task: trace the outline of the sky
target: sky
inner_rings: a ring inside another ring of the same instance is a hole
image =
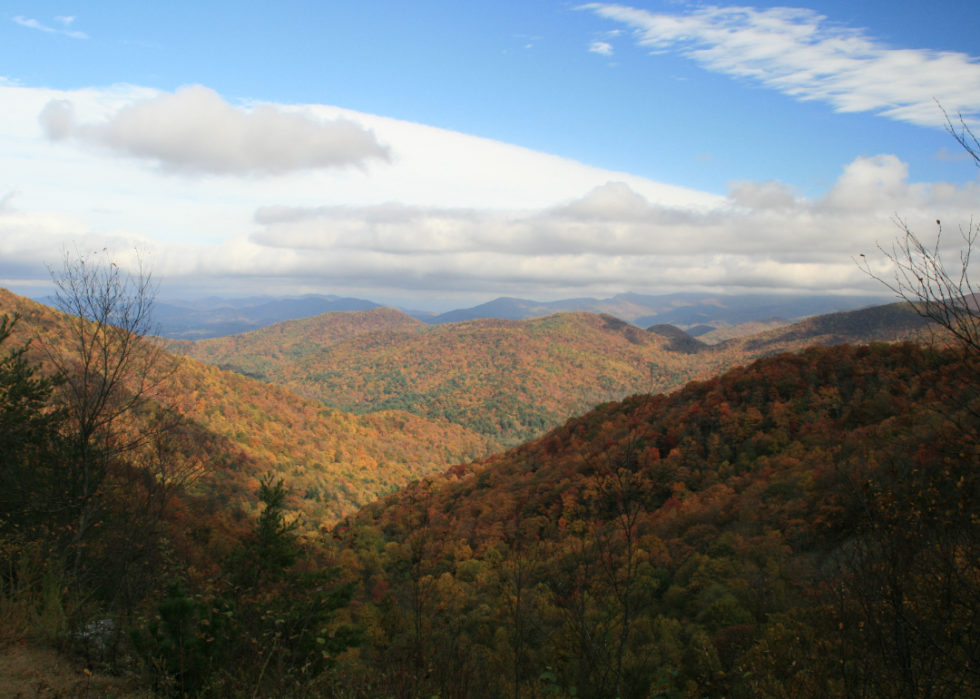
[[[585,4],[558,0],[226,3],[8,2],[0,12],[0,285],[27,296],[44,297],[65,255],[111,255],[120,266],[133,265],[138,249],[153,268],[163,298],[328,293],[441,312],[507,295],[540,300],[633,293],[889,293],[854,263],[864,253],[878,277],[892,274],[885,251],[901,232],[899,222],[932,241],[941,218],[944,250],[951,260],[980,209],[979,169],[946,131],[945,113],[974,127],[980,126],[980,4],[974,1],[703,4],[678,1]]]

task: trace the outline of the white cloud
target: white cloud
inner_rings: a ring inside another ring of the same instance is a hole
[[[597,53],[605,56],[609,56],[613,54],[613,46],[607,42],[597,41],[593,41],[588,50],[591,52]]]
[[[17,193],[16,190],[12,190],[0,197],[0,212],[5,210],[11,208],[11,204],[13,200]]]
[[[19,191],[16,203],[22,210],[62,214],[85,223],[95,231],[130,230],[150,239],[197,244],[206,240],[231,239],[254,230],[253,214],[258,207],[269,204],[309,208],[325,205],[372,205],[387,201],[434,208],[539,209],[572,197],[608,180],[622,181],[652,202],[683,206],[714,206],[721,196],[660,183],[626,173],[606,170],[509,144],[394,119],[318,105],[292,107],[322,124],[341,119],[363,125],[392,148],[393,158],[381,167],[298,170],[275,177],[173,177],[134,158],[105,157],[98,148],[77,148],[42,137],[36,116],[52,101],[64,100],[72,105],[69,134],[76,124],[107,123],[127,106],[147,101],[160,94],[142,87],[126,85],[66,92],[0,84],[0,171],[7,173],[0,187]],[[57,120],[48,125],[57,131]]]
[[[192,86],[124,106],[106,121],[94,124],[77,124],[71,102],[67,100],[50,100],[37,119],[51,141],[76,140],[85,145],[99,147],[116,154],[154,162],[167,171],[188,174],[277,174],[306,169],[360,165],[371,159],[389,160],[389,152],[371,132],[350,120],[342,119],[323,121],[301,112],[286,111],[271,105],[259,105],[248,111],[231,106],[212,90],[201,86]]]
[[[61,246],[127,251],[144,242],[154,251],[154,266],[168,293],[273,293],[326,292],[380,299],[475,294],[520,296],[545,299],[632,291],[654,293],[682,290],[799,290],[873,293],[881,289],[861,274],[850,258],[861,253],[874,255],[876,241],[890,242],[899,231],[890,219],[898,213],[927,236],[939,217],[948,231],[980,209],[980,184],[910,183],[907,166],[891,154],[857,159],[844,168],[837,183],[825,196],[812,200],[779,182],[733,182],[724,197],[592,167],[519,147],[416,124],[319,105],[294,108],[318,124],[342,118],[368,128],[396,154],[385,167],[370,170],[333,168],[294,171],[275,178],[170,178],[132,158],[106,158],[87,148],[68,148],[39,134],[36,115],[47,105],[68,101],[74,111],[59,123],[59,107],[50,107],[48,133],[77,139],[78,124],[107,124],[131,105],[141,105],[158,95],[137,87],[65,92],[0,85],[0,169],[7,174],[0,191],[0,279],[19,280],[25,288],[48,275],[43,263],[58,263]]]
[[[259,207],[254,214],[256,231],[206,245],[149,240],[157,272],[170,287],[204,283],[216,290],[284,291],[301,289],[325,291],[361,290],[362,295],[391,298],[403,294],[450,294],[521,295],[541,298],[612,293],[627,290],[652,293],[675,290],[881,292],[881,288],[864,276],[851,259],[864,252],[875,260],[877,242],[888,244],[899,233],[891,219],[897,211],[927,238],[937,217],[953,228],[980,208],[980,184],[964,185],[908,183],[905,165],[891,155],[857,159],[845,168],[831,192],[817,200],[805,199],[778,182],[733,182],[729,196],[713,207],[675,207],[653,203],[622,182],[609,182],[561,205],[526,211],[398,204]],[[31,268],[56,241],[127,250],[142,240],[131,231],[92,231],[72,218],[0,210],[0,276],[10,278]]]
[[[856,255],[875,253],[878,240],[887,244],[899,232],[891,218],[899,212],[928,237],[931,222],[940,217],[947,221],[968,221],[971,212],[980,209],[980,186],[908,183],[907,166],[892,155],[858,158],[845,168],[831,192],[816,200],[805,199],[778,182],[733,182],[728,199],[711,208],[673,207],[652,203],[621,182],[608,182],[563,205],[532,211],[513,211],[437,208],[388,204],[372,206],[262,207],[254,217],[263,230],[235,243],[238,259],[274,260],[270,268],[309,277],[319,271],[332,279],[363,285],[371,277],[401,289],[491,290],[495,293],[520,293],[515,287],[533,286],[552,296],[563,290],[650,290],[719,288],[733,290],[881,291],[851,261]]]
[[[655,51],[678,50],[709,70],[758,82],[801,100],[819,100],[829,103],[839,112],[871,111],[893,119],[931,127],[946,123],[934,100],[938,100],[950,114],[961,113],[974,124],[980,116],[980,64],[976,57],[957,52],[891,48],[867,35],[864,31],[836,25],[811,10],[780,7],[763,10],[746,7],[702,7],[684,14],[656,13],[619,5],[592,4],[583,6],[606,18],[624,23],[635,30],[639,43]]]
[[[35,19],[24,17],[19,15],[12,18],[14,22],[22,26],[48,33],[60,34],[78,39],[89,39],[88,35],[83,32],[77,31],[68,31],[67,26],[76,18],[72,17],[55,17],[54,19],[64,25],[66,29],[58,29],[44,25]]]
[[[729,184],[729,195],[735,205],[745,209],[758,211],[791,209],[797,206],[798,200],[790,189],[778,181],[757,182],[747,181],[740,181]]]

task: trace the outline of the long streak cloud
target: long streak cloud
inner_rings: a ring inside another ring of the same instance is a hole
[[[927,126],[943,125],[943,118],[936,106],[937,99],[951,115],[962,114],[968,122],[977,123],[980,118],[980,63],[977,58],[963,53],[920,49],[894,49],[866,35],[865,31],[834,25],[813,10],[785,8],[760,10],[750,7],[703,7],[684,14],[655,13],[622,5],[590,4],[582,7],[634,29],[637,43],[654,51],[678,51],[711,71],[753,81],[801,100],[817,100],[830,104],[839,112],[873,112],[892,119]]]

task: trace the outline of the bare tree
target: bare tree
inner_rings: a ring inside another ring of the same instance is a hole
[[[972,352],[980,352],[980,340],[976,325],[977,312],[976,289],[970,281],[968,271],[972,253],[980,228],[971,221],[968,227],[960,231],[965,247],[960,251],[958,264],[948,270],[941,257],[942,228],[940,219],[936,221],[937,233],[935,243],[931,245],[919,238],[903,219],[895,219],[903,233],[889,250],[879,247],[895,268],[894,280],[887,280],[872,272],[865,256],[861,255],[859,266],[870,276],[910,303],[922,317],[935,322],[953,333],[957,340]],[[946,129],[980,168],[980,142],[959,114],[958,127],[943,109],[947,121]]]
[[[980,689],[980,528],[976,516],[976,503],[980,497],[980,353],[980,290],[970,279],[970,268],[980,229],[973,221],[960,230],[963,244],[956,261],[948,265],[942,257],[942,224],[938,219],[935,242],[921,240],[905,220],[898,220],[901,234],[890,249],[881,248],[895,271],[891,280],[874,274],[863,254],[859,263],[866,273],[892,290],[935,328],[931,349],[950,348],[959,355],[923,351],[923,370],[931,371],[933,390],[927,392],[920,405],[940,419],[915,421],[895,437],[879,459],[880,467],[861,479],[859,497],[864,503],[865,519],[847,564],[850,593],[857,605],[882,668],[876,675],[883,696],[973,697]],[[947,116],[947,130],[980,167],[980,144],[961,116],[957,125]],[[931,356],[941,360],[931,366]]]
[[[980,226],[971,221],[959,231],[963,243],[956,260],[951,265],[944,261],[941,248],[943,241],[941,220],[936,220],[936,236],[934,242],[923,240],[911,229],[907,221],[896,217],[895,221],[901,232],[890,248],[878,247],[895,270],[891,279],[877,275],[871,268],[866,256],[861,254],[858,264],[863,271],[909,303],[918,315],[933,323],[938,332],[933,338],[939,344],[956,346],[964,353],[962,369],[958,377],[961,392],[948,396],[950,410],[943,410],[945,416],[980,446],[980,409],[975,400],[980,392],[980,289],[970,278],[969,269],[980,234]],[[980,143],[960,115],[958,126],[946,115],[948,131],[980,168]]]
[[[68,416],[59,500],[70,515],[67,540],[74,579],[78,582],[85,540],[93,533],[107,504],[129,493],[138,499],[144,491],[155,490],[154,509],[159,511],[173,490],[165,487],[186,479],[188,473],[174,473],[171,462],[161,457],[161,435],[172,432],[178,423],[177,413],[171,408],[165,389],[177,366],[177,360],[150,338],[154,329],[152,313],[156,290],[142,252],[137,250],[135,271],[125,273],[107,253],[85,256],[77,252],[64,251],[62,269],[50,270],[56,287],[56,306],[63,314],[64,334],[55,335],[35,329],[35,338],[53,369],[64,378],[55,395]]]
[[[958,115],[958,127],[953,121],[940,103],[939,107],[943,112],[947,122],[946,129],[957,141],[980,168],[980,142],[967,125],[961,114]]]
[[[870,277],[883,284],[901,298],[909,302],[920,316],[937,324],[952,334],[953,338],[972,356],[980,356],[980,330],[977,325],[978,313],[977,289],[969,279],[969,267],[980,229],[972,220],[965,230],[961,228],[960,232],[964,245],[959,254],[959,261],[949,268],[943,260],[940,247],[942,242],[942,227],[940,219],[936,221],[937,231],[935,242],[931,244],[919,238],[904,219],[895,218],[902,233],[889,250],[878,246],[895,268],[894,278],[890,280],[879,276],[872,271],[865,255],[861,255],[858,264]],[[946,114],[947,130],[980,168],[980,143],[960,115],[958,128]]]

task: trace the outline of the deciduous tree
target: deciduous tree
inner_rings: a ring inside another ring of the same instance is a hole
[[[137,250],[133,272],[124,271],[108,253],[86,255],[65,251],[61,269],[52,269],[57,308],[62,312],[63,333],[35,331],[35,340],[53,372],[62,378],[54,390],[54,399],[65,417],[62,432],[63,447],[52,499],[59,503],[67,565],[77,585],[86,577],[107,595],[129,597],[129,604],[145,590],[130,590],[136,563],[145,568],[148,555],[158,550],[159,524],[171,496],[198,473],[193,461],[177,460],[168,445],[181,423],[166,390],[178,364],[152,336],[154,328],[152,315],[156,289],[142,253]],[[112,525],[100,528],[109,511],[113,512]],[[102,545],[89,544],[98,538]],[[92,565],[83,565],[87,556]]]

